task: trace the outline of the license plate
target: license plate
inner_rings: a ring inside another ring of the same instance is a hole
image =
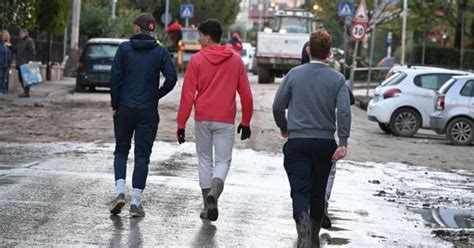
[[[107,71],[111,70],[111,65],[104,65],[96,64],[98,65],[93,65],[93,69],[96,70]]]

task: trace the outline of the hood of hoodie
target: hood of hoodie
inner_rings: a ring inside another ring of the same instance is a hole
[[[226,60],[233,56],[234,52],[232,50],[222,46],[218,45],[212,45],[202,49],[200,52],[210,63],[215,65],[220,64]]]
[[[158,46],[158,43],[155,38],[145,34],[135,34],[137,35],[133,35],[130,39],[131,46],[133,49],[140,50],[146,50],[154,48],[156,46]]]

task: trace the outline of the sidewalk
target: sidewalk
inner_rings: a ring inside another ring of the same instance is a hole
[[[30,91],[30,97],[38,98],[47,97],[61,97],[73,92],[75,85],[75,78],[66,77],[59,81],[46,81],[42,83],[37,85],[31,86]],[[12,89],[5,97],[9,98],[15,97],[22,92],[21,86],[20,87]]]

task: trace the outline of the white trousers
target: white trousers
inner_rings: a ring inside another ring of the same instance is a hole
[[[231,164],[232,156],[232,152],[234,144],[235,132],[235,127],[233,124],[229,124],[217,122],[203,121],[195,121],[195,139],[199,171],[199,181],[201,189],[210,188],[211,184],[213,178],[219,178],[225,181],[227,175]]]

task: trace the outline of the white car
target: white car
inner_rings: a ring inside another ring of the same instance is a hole
[[[407,68],[401,68],[395,72],[378,86],[375,90],[373,99],[369,103],[367,110],[368,119],[379,123],[379,127],[385,132],[397,136],[409,137],[415,135],[419,128],[431,128],[430,123],[430,115],[435,111],[434,104],[436,97],[436,91],[447,81],[453,76],[458,75],[467,75],[467,72],[437,68],[429,68],[409,67]]]
[[[241,57],[243,61],[245,67],[247,71],[251,71],[252,70],[254,54],[255,52],[255,47],[254,47],[249,43],[243,43],[243,49],[241,53]]]

